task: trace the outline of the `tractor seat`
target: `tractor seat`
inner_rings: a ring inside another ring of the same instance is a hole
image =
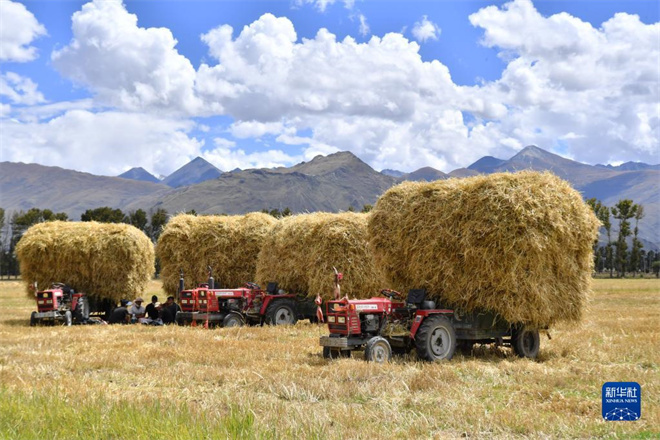
[[[278,283],[276,282],[269,282],[267,285],[266,292],[271,295],[277,295],[278,293]]]

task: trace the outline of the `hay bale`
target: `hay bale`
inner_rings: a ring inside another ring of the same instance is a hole
[[[16,251],[20,265],[21,277],[28,284],[36,281],[40,289],[48,288],[53,282],[63,282],[77,290],[100,299],[106,298],[117,301],[122,298],[135,298],[143,293],[154,273],[154,253],[153,244],[145,234],[133,226],[124,224],[108,224],[93,222],[68,222],[57,221],[37,224],[28,229],[17,244]],[[28,293],[31,297],[34,293],[28,288]]]
[[[579,194],[568,183],[549,173],[521,172],[513,174],[506,173],[423,183],[406,182],[387,191],[377,202],[369,222],[370,245],[376,261],[390,281],[392,288],[403,291],[413,288],[426,288],[429,295],[445,305],[469,311],[477,309],[492,310],[510,322],[550,325],[558,321],[578,321],[591,288],[592,259],[592,244],[597,235],[599,222]]]
[[[258,258],[257,279],[263,285],[270,281],[277,281],[280,287],[290,292],[312,296],[319,294],[327,299],[332,297],[334,284],[334,275],[333,266],[345,275],[341,285],[342,295],[347,294],[352,298],[369,298],[378,294],[378,289],[384,287],[383,280],[375,265],[368,247],[367,232],[367,223],[368,215],[348,212],[338,214],[322,213],[302,214],[282,219],[265,240]]]
[[[163,288],[169,295],[177,294],[179,279],[179,270],[183,269],[185,275],[186,287],[191,287],[207,281],[207,265],[212,267],[216,287],[238,287],[255,280],[257,258],[263,239],[277,221],[272,216],[261,213],[251,213],[246,215],[228,216],[198,216],[183,214],[173,217],[167,224],[159,238],[155,253],[160,260]]]

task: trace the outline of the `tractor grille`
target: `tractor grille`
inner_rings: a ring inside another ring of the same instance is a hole
[[[37,296],[37,307],[39,312],[54,310],[56,306],[53,296],[52,292],[39,292]]]
[[[348,328],[346,324],[328,324],[328,327],[331,332],[344,333],[346,333]]]

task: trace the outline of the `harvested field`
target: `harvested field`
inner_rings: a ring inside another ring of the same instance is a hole
[[[341,293],[352,298],[367,298],[378,295],[378,289],[386,288],[381,273],[377,270],[368,247],[367,228],[368,215],[347,212],[338,214],[324,213],[301,214],[282,219],[273,229],[272,233],[265,238],[258,260],[257,269],[257,278],[263,286],[270,281],[277,281],[280,287],[293,293],[315,296],[319,294],[326,299],[333,297],[334,275],[333,266],[345,276],[341,284]]]
[[[66,222],[57,221],[38,224],[27,230],[19,242],[16,249],[21,271],[29,297],[33,299],[34,293],[28,284],[37,281],[39,289],[48,289],[53,282],[62,282],[72,287],[77,291],[85,292],[92,296],[118,301],[122,298],[134,298],[142,293],[155,272],[153,244],[145,234],[131,225],[90,222]]]
[[[566,182],[551,174],[526,171],[517,173],[504,173],[423,183],[405,182],[387,191],[376,203],[369,222],[370,245],[376,261],[388,277],[391,287],[402,292],[414,288],[424,288],[443,304],[468,311],[479,309],[494,311],[510,322],[548,326],[560,321],[579,321],[591,290],[591,276],[593,265],[592,244],[597,235],[599,223],[592,211],[583,201],[579,193]]]
[[[507,348],[478,347],[472,356],[456,355],[451,362],[439,364],[419,363],[412,356],[384,365],[368,364],[360,359],[322,360],[318,338],[326,329],[302,322],[292,327],[249,327],[208,330],[185,327],[100,326],[96,327],[28,327],[28,318],[35,305],[25,298],[21,283],[0,281],[0,438],[21,439],[64,438],[68,439],[235,438],[482,438],[656,438],[660,437],[660,326],[657,316],[660,305],[660,280],[594,280],[594,297],[580,325],[560,323],[552,332],[552,341],[543,337],[539,361],[515,358]],[[635,422],[606,422],[601,419],[601,385],[607,381],[638,381],[642,387],[642,419]],[[154,281],[144,295],[162,294],[160,284]]]
[[[251,213],[246,215],[228,216],[198,216],[183,214],[173,217],[168,223],[160,237],[156,249],[156,253],[160,260],[164,290],[170,295],[175,295],[178,291],[180,269],[184,270],[186,288],[193,287],[208,280],[207,265],[212,267],[216,287],[238,287],[255,280],[257,257],[265,237],[277,222],[272,216],[261,213]]]

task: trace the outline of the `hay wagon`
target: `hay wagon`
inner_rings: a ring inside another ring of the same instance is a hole
[[[380,291],[385,296],[362,300],[343,300],[329,301],[326,305],[327,322],[330,334],[320,338],[324,358],[350,357],[352,351],[364,349],[365,360],[382,363],[391,360],[392,353],[405,354],[415,349],[419,358],[429,361],[450,360],[458,347],[468,352],[474,343],[494,343],[511,347],[519,357],[536,358],[540,347],[539,329],[505,321],[492,312],[476,311],[464,314],[451,309],[436,306],[435,301],[426,300],[426,291],[419,289],[410,291],[405,302],[401,299],[402,295],[392,290]]]

